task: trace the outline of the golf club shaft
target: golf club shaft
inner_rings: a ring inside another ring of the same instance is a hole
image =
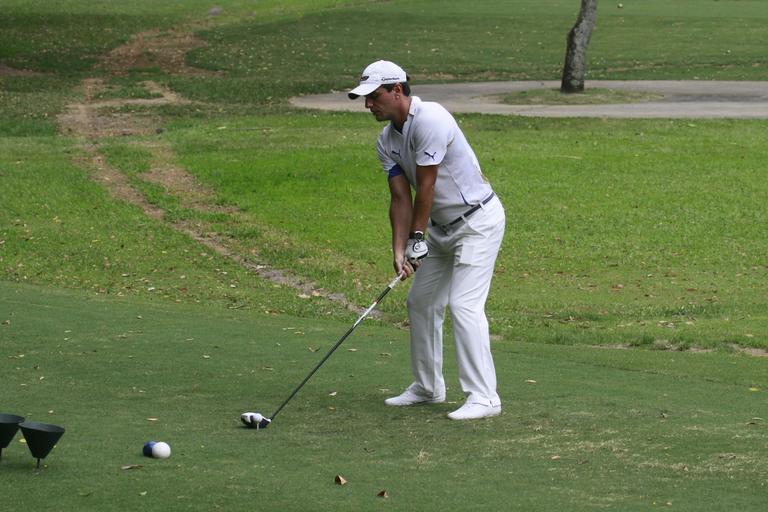
[[[314,374],[356,328],[373,310],[383,299],[397,284],[402,278],[403,274],[401,273],[392,280],[376,299],[360,316],[352,326],[336,343],[321,360],[270,417],[270,420],[274,420],[277,415],[285,406],[299,391],[309,380]]]

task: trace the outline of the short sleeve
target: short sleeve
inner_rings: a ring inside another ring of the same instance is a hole
[[[384,136],[382,132],[377,139],[376,148],[377,152],[377,156],[379,160],[384,171],[388,173],[397,163],[391,157],[384,143]]]
[[[434,111],[421,116],[415,126],[412,136],[415,159],[418,166],[439,165],[445,157],[449,146],[454,136],[454,128],[455,122],[448,112]]]

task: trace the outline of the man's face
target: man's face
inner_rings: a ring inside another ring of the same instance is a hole
[[[392,91],[388,91],[382,86],[371,93],[365,96],[365,106],[373,114],[377,121],[391,121],[398,111],[397,104],[396,95],[400,95],[399,89],[400,85],[396,84]]]

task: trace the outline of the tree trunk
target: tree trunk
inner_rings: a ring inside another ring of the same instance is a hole
[[[561,92],[568,93],[583,92],[586,73],[586,54],[591,35],[597,16],[597,0],[581,0],[581,7],[577,21],[569,33],[567,39],[567,47],[561,85]]]

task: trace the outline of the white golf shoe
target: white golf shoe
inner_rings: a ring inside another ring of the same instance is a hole
[[[384,404],[391,406],[407,406],[421,404],[442,403],[445,399],[445,395],[433,396],[421,394],[413,390],[414,385],[411,385],[400,395],[386,399]]]
[[[477,403],[465,403],[463,406],[456,410],[447,414],[447,417],[452,420],[467,420],[485,418],[497,416],[501,413],[501,405],[489,405]]]

